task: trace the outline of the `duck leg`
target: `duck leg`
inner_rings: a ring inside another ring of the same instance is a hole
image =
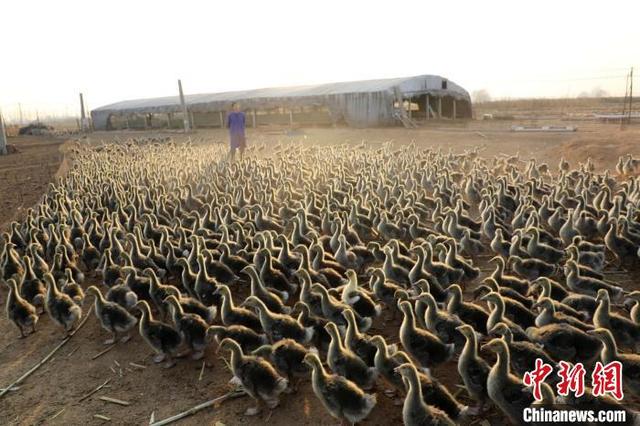
[[[163,367],[166,369],[172,368],[172,367],[176,365],[176,363],[174,359],[172,358],[171,354],[167,354],[167,361],[164,365]]]
[[[31,326],[32,332],[33,333],[37,332],[36,331],[36,324],[34,321]]]
[[[262,406],[261,401],[260,399],[256,399],[256,405],[253,407],[248,407],[244,414],[247,416],[254,416],[258,414],[262,411]]]
[[[111,345],[115,343],[117,339],[117,331],[113,331],[112,334],[112,338],[108,339],[103,342],[105,346],[106,345]]]
[[[127,334],[128,335],[123,336],[120,340],[121,343],[125,343],[129,341],[131,338],[131,336]]]
[[[166,356],[164,353],[157,353],[153,358],[154,363],[160,363],[165,360]]]
[[[20,339],[22,339],[26,337],[26,336],[23,329],[22,325],[17,325],[18,328],[20,332]]]
[[[193,351],[191,357],[192,360],[199,360],[203,358],[204,356],[204,350],[200,350],[196,351]]]

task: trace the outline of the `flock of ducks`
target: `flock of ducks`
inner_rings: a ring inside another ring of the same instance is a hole
[[[21,223],[12,223],[0,242],[0,278],[8,287],[7,314],[23,338],[34,331],[43,312],[67,334],[81,321],[83,301],[89,296],[109,344],[126,343],[135,327],[155,354],[154,361],[170,367],[186,355],[201,359],[209,346],[230,353],[231,380],[257,402],[246,415],[277,407],[283,394],[295,391],[308,376],[314,393],[333,417],[353,425],[377,410],[374,389],[399,396],[405,425],[456,424],[496,406],[513,424],[522,424],[522,409],[537,403],[521,379],[539,358],[556,367],[559,361],[582,362],[589,369],[597,360],[622,362],[626,392],[640,395],[640,293],[628,291],[608,280],[603,269],[610,265],[630,269],[638,265],[640,179],[596,173],[590,161],[573,170],[564,159],[555,173],[546,165],[509,156],[484,160],[476,150],[457,155],[405,145],[311,147],[295,144],[275,147],[274,153],[231,163],[224,161],[223,147],[140,139],[98,146],[76,145],[70,172],[53,184]],[[454,361],[467,394],[458,397],[437,379],[437,366]],[[594,397],[588,388],[584,397],[569,401],[575,406],[625,409],[634,420],[637,414],[610,397]],[[545,385],[542,390],[545,407],[568,402]],[[483,280],[476,262],[487,257],[495,267]],[[626,174],[636,163],[620,159]]]

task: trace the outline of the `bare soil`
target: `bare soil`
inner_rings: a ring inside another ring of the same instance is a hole
[[[147,424],[152,413],[159,420],[226,393],[230,374],[212,347],[209,351],[201,381],[202,361],[180,360],[175,368],[166,370],[152,363],[150,351],[136,332],[128,344],[119,344],[97,359],[91,359],[105,348],[102,343],[106,337],[92,313],[86,324],[52,359],[20,385],[18,390],[10,392],[0,400],[0,424],[22,425],[43,424],[75,425],[104,424],[95,414],[108,416],[113,424]],[[299,129],[294,132],[279,128],[248,130],[249,145],[260,140],[275,145],[277,141],[292,138],[313,144],[358,143],[363,140],[373,143],[392,141],[398,144],[412,143],[459,152],[481,146],[483,156],[519,154],[522,160],[533,158],[546,162],[555,170],[562,155],[574,165],[590,156],[598,168],[613,168],[619,154],[639,154],[640,128],[630,128],[622,133],[616,125],[578,123],[579,131],[567,134],[529,133],[512,133],[509,129],[513,122],[441,122],[413,130],[397,128],[371,129]],[[64,173],[62,140],[30,137],[10,139],[21,153],[0,158],[0,225],[19,217],[25,209],[35,204],[57,172]],[[270,416],[246,417],[242,414],[251,403],[246,397],[228,401],[217,408],[210,408],[180,422],[185,425],[215,424],[334,425],[338,423],[328,415],[311,390],[307,378],[299,387],[299,391],[282,399],[281,404]],[[37,363],[59,343],[62,337],[60,330],[52,325],[46,315],[41,317],[37,334],[18,340],[18,333],[3,315],[0,319],[0,388],[8,385]],[[384,386],[381,381],[377,387],[378,405],[363,425],[401,424],[401,407],[383,393]],[[465,392],[460,390],[455,362],[435,369],[434,375],[462,400],[468,402]],[[170,135],[179,140],[186,138],[178,133],[128,133],[115,132],[92,134],[88,143],[153,135]],[[190,136],[195,143],[226,143],[226,134],[220,130],[201,130]],[[371,332],[383,334],[396,343],[398,321]],[[506,424],[504,418],[493,409],[484,416],[492,425]],[[636,288],[634,277],[624,275],[611,278],[629,288]],[[127,407],[99,400],[100,395],[130,402]],[[109,379],[105,388],[79,403],[79,399]],[[4,303],[7,293],[2,286],[0,302]],[[88,302],[84,308],[86,314],[91,307]],[[147,367],[142,370],[131,363]]]

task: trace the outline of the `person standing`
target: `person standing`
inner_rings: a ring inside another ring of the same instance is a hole
[[[242,159],[246,145],[245,128],[245,116],[244,112],[240,111],[240,107],[237,102],[233,102],[231,107],[232,109],[227,116],[227,127],[229,128],[230,142],[230,158],[232,161],[235,157],[236,148],[240,150],[240,158]]]

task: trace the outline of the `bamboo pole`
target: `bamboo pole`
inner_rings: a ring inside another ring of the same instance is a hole
[[[69,341],[86,323],[90,316],[88,313],[83,320],[76,329],[75,329],[64,339],[47,355],[38,363],[32,368],[11,384],[6,387],[0,394],[0,399],[11,389],[15,386],[19,384],[27,378],[36,371],[49,360],[53,357],[53,355]]]
[[[164,426],[175,422],[210,407],[215,406],[225,401],[225,400],[235,398],[246,395],[245,391],[239,390],[233,390],[219,397],[190,408],[190,409],[168,418],[157,422],[151,423],[151,426]]]

